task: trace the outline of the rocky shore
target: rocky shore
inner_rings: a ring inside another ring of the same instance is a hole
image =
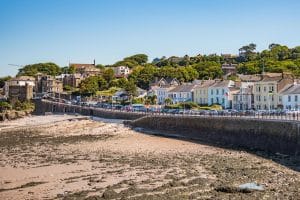
[[[3,121],[9,120],[13,120],[25,117],[31,115],[32,111],[33,110],[18,111],[14,110],[10,110],[8,111],[7,111],[0,113],[0,122]]]
[[[0,199],[300,199],[300,173],[287,165],[282,165],[283,161],[296,165],[298,164],[297,158],[289,157],[282,155],[263,156],[259,156],[241,151],[234,151],[205,145],[198,142],[150,135],[125,127],[120,120],[112,120],[92,119],[63,115],[51,115],[47,116],[33,116],[0,123]],[[256,184],[259,189],[242,188],[246,185]]]

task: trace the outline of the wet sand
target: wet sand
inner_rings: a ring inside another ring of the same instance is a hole
[[[80,117],[61,115],[51,115],[49,116],[34,116],[7,122],[0,123],[0,199],[277,199],[300,199],[300,173],[271,160],[241,151],[228,150],[201,144],[193,142],[144,134],[125,127],[120,120],[84,119]],[[237,186],[249,182],[256,182],[264,187],[263,191],[240,190]]]

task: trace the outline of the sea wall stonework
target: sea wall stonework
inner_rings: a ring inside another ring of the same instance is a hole
[[[36,106],[35,114],[44,114],[48,112],[69,113],[75,113],[83,115],[100,117],[105,118],[132,120],[124,122],[133,127],[138,127],[161,132],[199,141],[215,145],[226,146],[232,148],[240,148],[254,150],[261,150],[276,153],[278,152],[283,154],[296,155],[300,155],[300,122],[296,121],[291,121],[264,119],[259,119],[239,117],[225,117],[219,116],[215,117],[205,116],[186,116],[182,115],[178,116],[166,115],[154,115],[143,113],[135,113],[101,109],[89,107],[84,107],[73,105],[69,105],[56,102],[43,101],[40,100],[35,102]]]
[[[148,116],[129,122],[129,125],[136,127],[140,127],[144,128],[182,136],[190,139],[194,139],[205,142],[217,145],[223,145],[235,148],[245,148],[253,150],[262,150],[272,152],[274,153],[279,152],[284,154],[295,155],[299,154],[300,150],[300,135],[299,131],[300,127],[300,123],[295,121],[282,121],[276,120],[240,118],[216,117],[201,117],[183,116],[179,117],[175,116]]]

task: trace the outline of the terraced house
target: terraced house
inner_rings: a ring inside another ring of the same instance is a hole
[[[172,79],[168,78],[162,78],[159,80],[156,78],[153,83],[150,84],[150,89],[149,93],[150,93],[157,96],[157,103],[159,104],[163,104],[165,103],[165,99],[168,98],[168,92],[177,86],[181,84],[180,83],[176,78]]]
[[[237,88],[235,88],[235,84],[234,81],[230,80],[216,80],[216,82],[212,85],[208,87],[208,105],[211,105],[216,104],[221,105],[224,109],[228,109],[232,107],[232,101],[233,97],[232,95],[233,93],[237,93],[240,90]]]
[[[216,82],[213,80],[204,80],[198,85],[194,88],[194,97],[193,101],[198,104],[203,105],[208,105],[208,90],[209,86],[210,86]]]
[[[300,85],[298,84],[296,84],[289,87],[280,93],[280,96],[282,100],[282,105],[284,109],[291,110],[299,110],[300,108]]]
[[[193,101],[193,91],[196,86],[195,84],[184,84],[176,87],[168,92],[168,97],[172,100],[173,104],[179,103],[182,102],[189,102]]]
[[[269,110],[279,108],[283,108],[282,101],[282,100],[279,94],[288,87],[294,83],[294,79],[292,75],[288,73],[267,73],[262,75],[262,77],[261,81],[255,83],[253,91],[254,95],[254,108],[258,110]]]

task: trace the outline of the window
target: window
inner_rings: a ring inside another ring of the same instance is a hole
[[[296,94],[294,97],[294,101],[297,102],[298,100],[298,96]]]
[[[226,94],[225,93],[225,90],[223,88],[222,90],[222,95]]]
[[[211,90],[211,95],[213,95],[213,90]]]
[[[219,89],[216,89],[216,95],[219,95]]]
[[[222,104],[226,103],[225,102],[225,99],[223,97],[222,99]]]
[[[291,96],[288,96],[288,102],[291,102]]]
[[[266,87],[264,87],[264,92],[266,92]]]
[[[213,98],[211,98],[211,102],[213,105]]]
[[[264,97],[264,101],[267,101],[267,99],[265,95]]]

